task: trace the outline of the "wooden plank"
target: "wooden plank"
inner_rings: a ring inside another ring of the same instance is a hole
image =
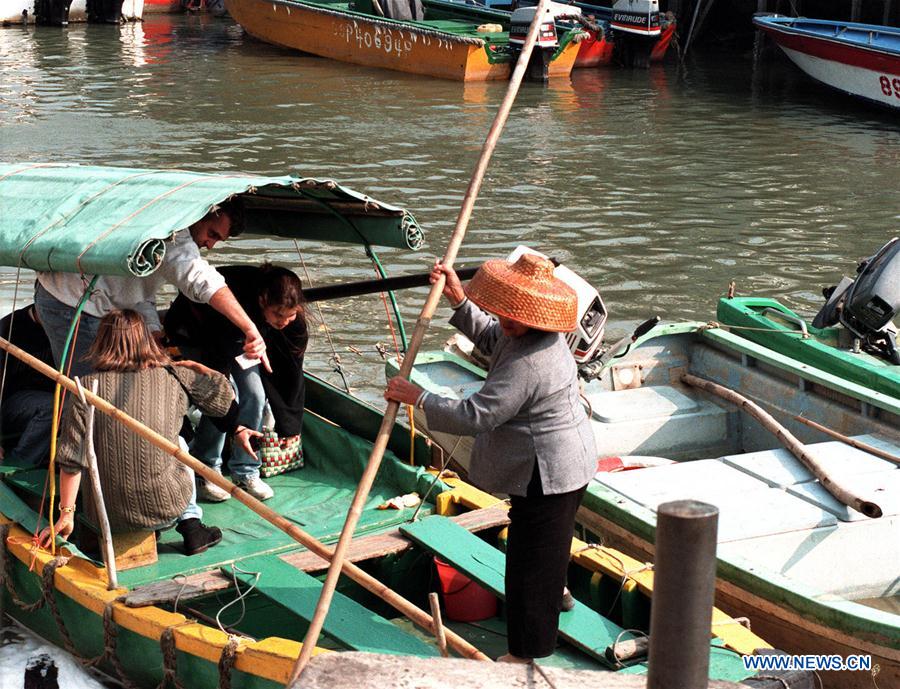
[[[505,555],[448,518],[437,516],[431,516],[417,522],[400,526],[400,531],[421,546],[433,553],[500,597],[505,599],[504,573],[505,569]],[[570,643],[611,668],[604,651],[617,641],[635,638],[630,633],[623,633],[623,629],[587,606],[576,600],[573,610],[559,614],[559,634]]]
[[[204,596],[211,593],[227,589],[233,584],[232,579],[217,571],[208,571],[199,573],[186,577],[158,582],[136,588],[127,594],[124,601],[127,607],[139,607],[170,603],[176,600],[184,601]]]
[[[401,553],[411,546],[410,541],[400,533],[399,528],[388,532],[354,539],[350,545],[345,558],[353,563],[387,555]],[[451,520],[468,530],[474,532],[509,524],[508,510],[500,505],[471,511],[450,518]],[[328,562],[314,553],[304,550],[290,553],[281,557],[283,561],[302,571],[309,572],[321,571],[328,568]]]
[[[439,656],[438,650],[421,639],[409,633],[339,592],[335,592],[322,630],[326,635],[352,650],[379,653],[421,656]],[[321,582],[277,557],[269,555],[252,557],[239,561],[241,569],[251,573],[236,571],[237,580],[246,585],[255,585],[255,591],[284,607],[307,622],[312,619],[322,587]],[[255,572],[260,572],[258,581]]]

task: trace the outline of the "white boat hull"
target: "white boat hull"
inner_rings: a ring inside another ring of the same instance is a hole
[[[893,108],[900,109],[900,77],[864,68],[832,61],[814,56],[782,46],[782,50],[797,66],[811,77],[828,86],[846,93]]]

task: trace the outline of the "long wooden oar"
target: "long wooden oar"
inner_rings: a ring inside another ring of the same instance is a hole
[[[430,272],[425,272],[382,279],[377,279],[316,287],[302,290],[305,302],[310,302],[346,298],[379,292],[383,292],[427,286],[430,281]],[[478,268],[467,268],[456,271],[461,281],[469,280],[475,273]]]
[[[878,457],[885,459],[894,463],[900,464],[900,457],[840,433],[809,419],[795,414],[793,418],[797,421],[817,430],[846,444]]]
[[[83,393],[85,399],[98,410],[118,421],[146,440],[188,466],[205,480],[218,486],[263,518],[324,559],[331,561],[334,555],[331,549],[270,508],[265,505],[183,450],[177,445],[116,407],[106,400],[87,390],[79,389],[75,382],[8,341],[0,337],[0,347],[76,395]],[[345,573],[353,580],[395,608],[420,627],[430,632],[434,629],[432,617],[352,563],[346,561],[341,564]],[[486,656],[464,639],[450,630],[445,630],[446,638],[454,650],[467,657],[482,660],[489,660]]]
[[[773,417],[752,401],[739,393],[710,381],[684,372],[681,377],[681,381],[691,386],[699,388],[716,395],[737,405],[760,422],[762,426],[774,434],[790,452],[796,456],[816,477],[824,487],[840,502],[871,518],[882,517],[882,509],[874,502],[861,498],[850,490],[838,484],[813,456],[809,453],[801,442]]]
[[[316,644],[331,602],[346,552],[382,459],[399,407],[397,401],[389,401],[382,423],[367,464],[359,483],[338,542],[309,628],[304,638],[303,646],[287,686],[291,687],[300,676],[312,656],[312,648]],[[454,230],[442,259],[443,264],[449,267],[453,265],[464,237],[470,217],[490,159],[512,107],[535,44],[548,0],[539,0],[533,19],[503,100],[486,139],[465,195]],[[442,294],[445,280],[442,275],[431,289],[418,319],[399,373],[403,377],[408,379],[427,329]]]

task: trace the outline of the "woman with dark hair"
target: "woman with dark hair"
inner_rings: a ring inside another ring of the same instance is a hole
[[[286,268],[265,263],[260,266],[226,266],[218,269],[238,301],[262,334],[272,371],[241,360],[241,332],[212,308],[180,296],[174,301],[165,318],[165,330],[170,343],[178,346],[183,354],[231,378],[235,385],[239,408],[238,422],[250,428],[260,431],[267,399],[274,417],[276,433],[281,437],[300,436],[304,402],[303,361],[308,339],[301,280],[294,272]],[[260,478],[260,459],[238,447],[234,447],[228,465],[232,480],[257,499],[264,500],[272,497],[274,490]],[[196,457],[221,473],[225,435],[205,416],[198,426],[190,449]],[[202,483],[199,494],[203,499],[216,502],[229,499],[229,493],[210,483]]]
[[[113,310],[100,320],[97,335],[87,355],[95,373],[85,378],[84,383],[88,389],[94,379],[98,384],[98,395],[167,438],[176,441],[189,403],[195,404],[212,417],[217,417],[223,428],[233,430],[236,440],[250,451],[249,437],[257,434],[251,429],[234,425],[237,409],[231,388],[225,377],[194,362],[173,363],[152,337],[142,316],[134,310]],[[177,523],[176,530],[183,536],[185,553],[191,555],[202,552],[219,542],[223,536],[220,529],[201,524],[202,511],[196,503],[196,489],[192,471],[111,417],[99,413],[95,419],[93,439],[108,518],[113,531],[161,530]],[[66,537],[73,531],[75,505],[85,461],[81,449],[85,428],[86,405],[70,394],[64,413],[56,459],[61,468],[59,505],[60,515],[55,527],[57,534]],[[93,496],[88,495],[85,501],[88,518],[96,524]],[[48,527],[41,535],[42,544],[50,544]],[[88,481],[85,492],[92,490]]]

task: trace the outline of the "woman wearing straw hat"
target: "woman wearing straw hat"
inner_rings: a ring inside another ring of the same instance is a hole
[[[574,330],[577,325],[577,296],[570,287],[554,276],[551,261],[526,253],[514,265],[502,260],[487,260],[464,291],[454,270],[436,263],[431,276],[432,284],[443,275],[447,278],[443,292],[455,312],[450,321],[492,360],[483,388],[466,400],[447,399],[427,392],[399,376],[390,379],[384,397],[423,409],[432,430],[475,436],[468,478],[487,491],[509,494],[511,502],[505,577],[509,653],[497,660],[522,663],[553,654],[577,508],[596,467],[596,447],[588,418],[580,402],[576,365],[561,333]]]

